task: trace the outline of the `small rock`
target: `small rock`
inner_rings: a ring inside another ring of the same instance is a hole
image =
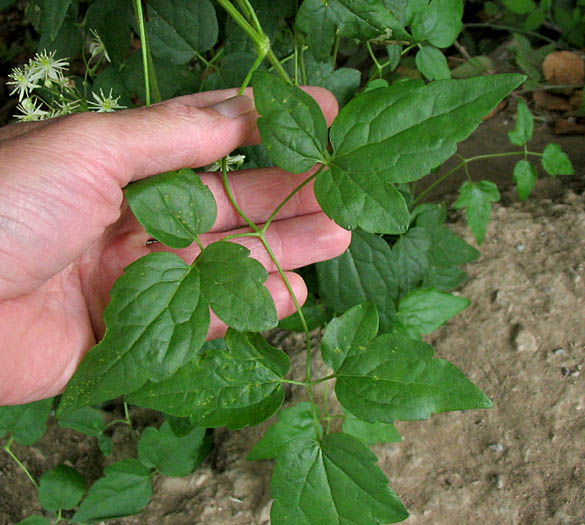
[[[513,336],[513,342],[515,347],[517,351],[522,352],[536,352],[538,349],[537,341],[534,335],[521,325],[518,325]]]
[[[488,448],[493,451],[498,453],[503,452],[504,448],[504,447],[501,443],[497,442],[497,443],[488,444]]]
[[[522,252],[525,251],[526,248],[524,244],[520,243],[518,243],[515,247],[518,252]]]
[[[557,348],[553,350],[552,349],[552,354],[556,356],[559,355],[563,355],[565,352],[563,348]]]

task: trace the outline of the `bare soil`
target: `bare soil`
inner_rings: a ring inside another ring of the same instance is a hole
[[[455,363],[495,401],[493,410],[439,414],[424,422],[396,423],[404,438],[403,443],[374,446],[381,466],[412,515],[404,523],[440,525],[486,523],[512,525],[585,525],[585,194],[585,143],[582,137],[564,137],[558,141],[573,160],[577,175],[564,178],[542,178],[533,197],[521,205],[511,188],[503,191],[502,205],[496,205],[480,261],[467,266],[470,279],[458,292],[472,300],[472,306],[430,337],[438,355]],[[110,522],[122,524],[155,524],[264,525],[269,523],[271,461],[249,462],[244,457],[271,422],[235,433],[219,428],[215,433],[216,449],[194,474],[185,478],[156,477],[154,499],[142,515]],[[115,453],[104,460],[94,439],[58,427],[53,420],[46,436],[34,447],[13,446],[37,480],[44,470],[63,462],[76,466],[90,481],[99,477],[105,465],[135,452],[135,437],[123,426],[114,427]],[[0,524],[12,524],[41,509],[31,483],[8,456],[0,450]],[[505,131],[513,125],[504,114],[483,125],[459,150],[467,156],[505,149]],[[504,186],[510,182],[514,158],[472,165],[472,177],[494,179]],[[298,335],[277,333],[270,338],[287,350],[298,368],[303,367],[302,340]],[[150,411],[134,410],[133,418],[138,429],[158,422]],[[458,214],[452,214],[453,228],[471,241],[469,233]],[[538,130],[536,150],[552,139],[545,128]],[[300,392],[291,389],[287,401],[300,399]],[[112,419],[120,408],[113,405]]]

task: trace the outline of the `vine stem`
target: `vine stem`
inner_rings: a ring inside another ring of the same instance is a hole
[[[30,472],[22,462],[11,449],[11,446],[15,438],[10,437],[8,442],[4,445],[4,449],[8,454],[19,466],[24,472],[34,486],[38,489],[38,484],[32,476]]]
[[[509,157],[523,155],[527,156],[529,155],[542,157],[542,153],[531,152],[522,150],[524,151],[511,152],[495,154],[490,154],[480,155],[468,158],[463,158],[462,162],[441,176],[431,184],[416,197],[413,202],[413,205],[416,204],[432,191],[436,187],[446,180],[449,177],[463,167],[467,170],[467,166],[470,162],[487,159]]]
[[[144,17],[141,0],[135,0],[134,5],[138,23],[140,35],[144,73],[145,93],[145,103],[147,107],[151,105],[150,78],[150,66],[148,54],[148,47],[147,40]]]
[[[227,173],[227,161],[225,157],[221,161],[223,183],[227,196],[237,212],[255,233],[255,237],[259,238],[267,253],[275,266],[293,301],[301,323],[306,340],[306,371],[304,383],[298,382],[304,386],[307,390],[309,399],[311,405],[316,435],[319,436],[320,420],[315,401],[313,392],[312,373],[311,367],[312,361],[312,348],[308,326],[297,297],[287,276],[266,238],[267,225],[261,229],[248,217],[239,205],[232,190]],[[308,182],[306,180],[296,187],[277,209],[279,209]],[[275,213],[271,217],[273,220]]]

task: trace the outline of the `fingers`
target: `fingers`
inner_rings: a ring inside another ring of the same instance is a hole
[[[279,274],[271,273],[265,284],[273,297],[279,320],[293,314],[296,310],[295,305],[289,291]],[[307,288],[302,278],[297,273],[287,272],[286,275],[289,282],[297,299],[301,305],[305,302],[307,295]],[[227,330],[227,326],[211,311],[211,319],[210,328],[207,339],[209,340],[216,339],[223,336]]]

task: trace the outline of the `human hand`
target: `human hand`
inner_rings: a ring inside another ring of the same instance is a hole
[[[25,403],[61,393],[87,351],[105,334],[103,315],[114,282],[131,262],[154,251],[173,251],[191,263],[200,251],[196,246],[174,251],[160,244],[146,245],[149,237],[128,208],[121,189],[129,183],[161,172],[208,165],[240,146],[260,142],[251,97],[235,97],[236,89],[184,96],[154,106],[108,114],[86,113],[49,121],[13,125],[0,130],[0,405]],[[337,226],[321,212],[312,190],[309,184],[285,205],[266,235],[285,271],[340,255],[349,245],[350,233]],[[274,167],[237,173],[231,177],[231,185],[241,207],[252,220],[261,225],[277,206],[307,175],[292,175]],[[212,231],[200,237],[205,245],[238,231],[245,225],[226,197],[218,174],[201,175],[217,200],[218,216]],[[266,286],[271,291],[280,318],[295,312],[291,297],[257,238],[244,238],[236,241],[247,246],[270,273]],[[306,88],[320,104],[329,123],[337,114],[337,104],[331,93],[319,88]],[[306,299],[306,286],[298,274],[286,272],[299,302]],[[227,327],[212,315],[209,339],[222,336]]]

